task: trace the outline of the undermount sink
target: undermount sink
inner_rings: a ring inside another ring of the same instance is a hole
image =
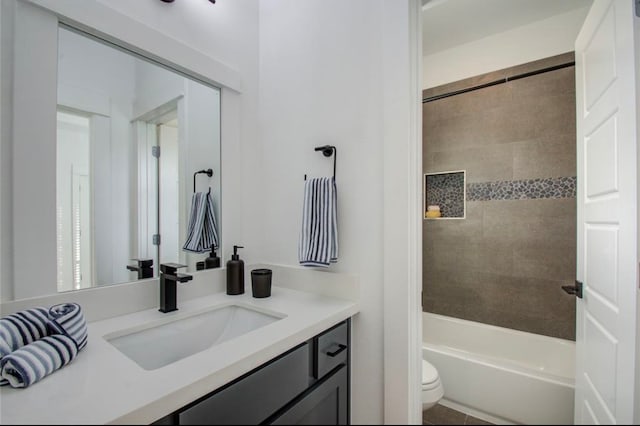
[[[153,323],[114,333],[104,337],[107,341],[145,370],[154,370],[229,340],[265,326],[286,317],[276,313],[267,313],[244,306],[234,304],[220,307],[183,317],[177,318],[169,322],[165,321]]]

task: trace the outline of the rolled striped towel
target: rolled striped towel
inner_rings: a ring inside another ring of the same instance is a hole
[[[300,234],[298,249],[299,263],[304,266],[318,266],[327,267],[338,260],[337,210],[337,191],[334,177],[312,178],[305,182],[304,193],[302,227]]]
[[[73,339],[63,334],[56,334],[47,336],[26,345],[6,356],[0,362],[0,374],[13,388],[25,388],[36,382],[72,361],[79,351]]]
[[[78,303],[63,303],[52,306],[49,310],[49,316],[51,320],[47,323],[51,334],[60,334],[65,335],[72,339],[76,346],[78,351],[86,346],[88,337],[86,321],[83,314],[82,309]]]
[[[47,323],[49,322],[48,312],[46,308],[42,307],[31,308],[7,316],[0,319],[0,361],[7,355],[16,350],[28,344],[48,335]],[[8,385],[8,381],[4,378],[0,378],[0,386]]]
[[[10,384],[12,387],[21,388],[27,387],[36,382],[72,361],[87,344],[87,325],[81,307],[76,303],[63,303],[52,306],[48,309],[40,308],[19,312],[4,318],[0,321],[7,321],[11,324],[20,324],[24,325],[27,318],[34,322],[36,317],[41,320],[38,324],[39,337],[13,350],[0,359],[0,385]],[[25,336],[30,339],[36,337],[36,333]],[[7,328],[4,332],[9,336],[12,329]],[[14,316],[22,319],[21,324],[16,320]],[[35,325],[30,323],[31,327],[35,330]]]
[[[213,200],[210,193],[197,192],[193,194],[186,241],[183,247],[184,251],[200,253],[210,250],[212,246],[219,248],[217,229],[217,225],[214,212]]]

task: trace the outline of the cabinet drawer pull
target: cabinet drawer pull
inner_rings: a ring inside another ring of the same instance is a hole
[[[347,348],[347,346],[342,344],[338,344],[339,348],[337,350],[330,352],[326,352],[327,356],[331,357],[335,357],[336,356],[342,352]]]

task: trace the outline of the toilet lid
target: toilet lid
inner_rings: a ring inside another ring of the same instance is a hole
[[[438,373],[434,366],[425,360],[423,360],[422,365],[422,384],[427,384],[435,382],[438,378]]]

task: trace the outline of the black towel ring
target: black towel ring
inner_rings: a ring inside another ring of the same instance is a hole
[[[195,194],[196,190],[196,175],[199,174],[207,174],[208,177],[212,177],[213,175],[213,170],[210,168],[205,170],[205,169],[195,172],[194,171],[193,180],[193,191]],[[211,190],[211,187],[209,187],[209,194]]]
[[[322,151],[322,152],[325,157],[329,157],[333,155],[334,155],[333,173],[333,177],[335,181],[336,173],[337,152],[337,148],[334,146],[328,145],[324,145],[326,146],[315,147],[314,150],[317,151]],[[307,180],[307,176],[305,173],[304,179],[305,181]]]

